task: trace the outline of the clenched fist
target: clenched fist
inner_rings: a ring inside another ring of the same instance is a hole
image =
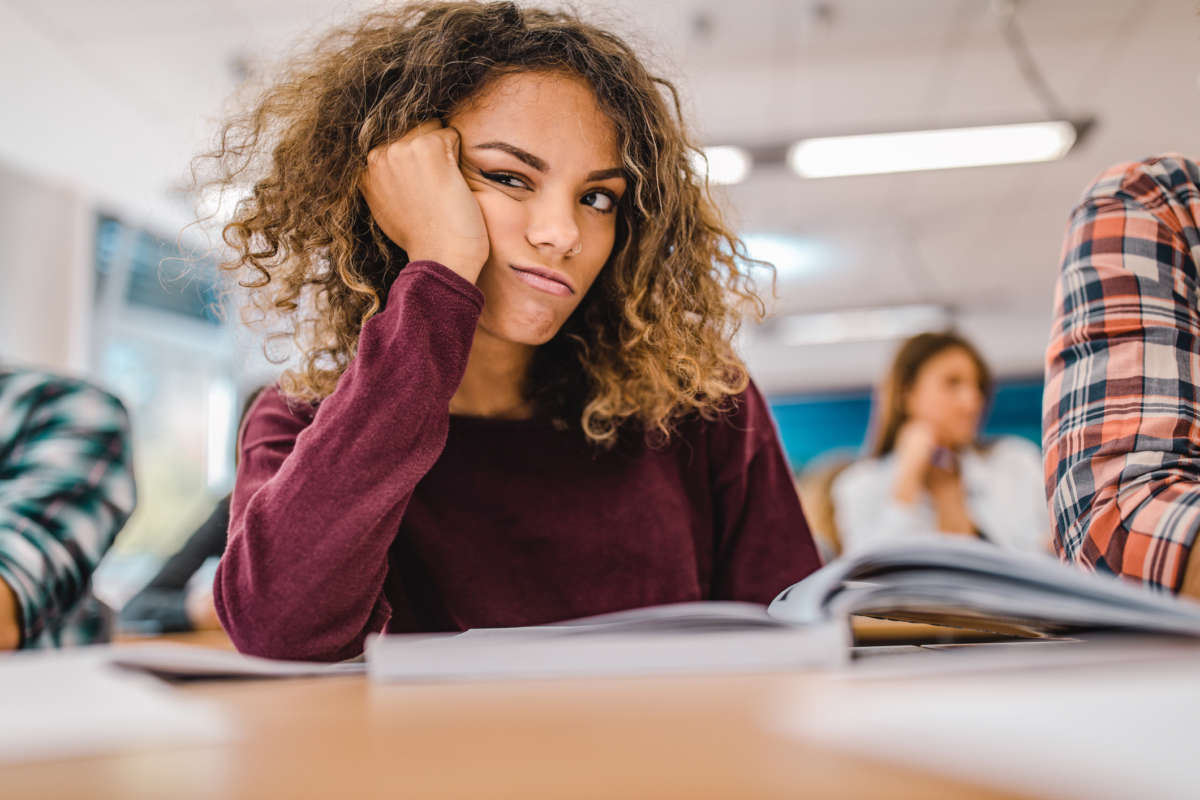
[[[443,264],[474,284],[489,255],[490,245],[481,211],[460,171],[459,160],[460,139],[456,130],[444,127],[436,120],[419,125],[398,140],[374,148],[367,156],[367,167],[360,178],[359,187],[377,224],[383,232],[413,260],[431,260]]]

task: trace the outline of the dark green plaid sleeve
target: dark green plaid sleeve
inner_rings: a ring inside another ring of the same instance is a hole
[[[119,400],[85,382],[28,371],[0,372],[0,577],[15,591],[22,611],[22,647],[57,639],[59,630],[86,592],[93,571],[134,508],[135,498],[128,416]]]

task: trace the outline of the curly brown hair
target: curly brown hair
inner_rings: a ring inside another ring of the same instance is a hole
[[[724,222],[691,158],[699,152],[687,135],[675,86],[648,72],[625,41],[568,13],[522,8],[510,2],[412,3],[375,12],[324,37],[310,52],[293,60],[246,111],[225,122],[216,149],[202,157],[216,162],[216,187],[251,186],[222,235],[236,256],[223,267],[242,274],[239,284],[251,291],[243,318],[276,319],[284,325],[271,336],[293,341],[301,354],[300,366],[285,373],[281,388],[291,397],[315,402],[330,394],[353,356],[363,324],[381,309],[389,286],[408,259],[377,227],[357,187],[369,151],[429,119],[444,119],[497,75],[520,71],[558,71],[585,79],[614,126],[629,186],[619,206],[617,236],[612,253],[594,286],[557,335],[536,353],[525,391],[536,408],[562,419],[575,416],[590,441],[611,444],[624,423],[636,420],[644,431],[665,441],[681,418],[696,413],[711,419],[748,385],[747,371],[731,345],[746,304],[760,317],[765,309],[748,272],[754,262]]]

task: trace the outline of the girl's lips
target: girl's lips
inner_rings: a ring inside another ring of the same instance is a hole
[[[534,288],[558,296],[570,296],[574,294],[574,290],[570,285],[566,278],[553,271],[534,267],[521,267],[510,265],[511,269],[515,272],[517,278]]]

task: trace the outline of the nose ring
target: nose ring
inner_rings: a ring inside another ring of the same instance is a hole
[[[571,250],[567,252],[566,256],[575,256],[579,255],[582,251],[582,245],[583,244],[579,243]]]

